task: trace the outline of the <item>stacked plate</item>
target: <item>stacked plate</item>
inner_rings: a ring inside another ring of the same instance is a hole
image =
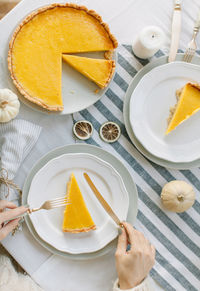
[[[68,146],[54,150],[41,159],[34,167],[31,171],[25,183],[23,193],[23,203],[28,203],[31,208],[39,207],[44,201],[64,196],[66,192],[66,184],[72,172],[74,173],[90,213],[97,227],[97,230],[84,233],[75,234],[62,232],[63,207],[48,211],[43,210],[31,214],[31,215],[25,219],[30,230],[39,243],[50,250],[51,252],[69,257],[82,259],[99,256],[111,250],[115,245],[118,234],[118,227],[105,211],[102,207],[89,187],[83,176],[83,172],[87,172],[101,193],[117,215],[122,220],[128,220],[133,224],[137,214],[137,191],[134,183],[126,168],[112,155],[96,147],[81,144]]]
[[[194,167],[200,165],[200,138],[198,131],[200,120],[200,113],[197,113],[181,124],[173,131],[169,134],[165,135],[170,108],[176,104],[176,98],[175,94],[176,90],[184,86],[188,82],[199,83],[199,58],[195,57],[196,64],[192,64],[181,62],[175,62],[167,64],[167,58],[163,57],[149,64],[138,73],[132,82],[126,94],[124,106],[124,115],[126,128],[132,141],[141,152],[148,158],[154,162],[163,166],[178,169],[184,169]],[[181,60],[181,54],[177,57]]]

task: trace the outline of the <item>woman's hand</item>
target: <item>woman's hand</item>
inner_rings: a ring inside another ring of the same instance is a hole
[[[17,207],[14,203],[6,201],[7,200],[0,200],[0,241],[4,239],[18,224],[18,223],[20,219],[21,218],[15,219],[12,218],[16,217],[16,216],[24,214],[28,209],[23,206],[19,207]],[[12,209],[11,210],[5,211],[3,210],[6,208]],[[4,222],[9,221],[7,220],[11,220],[8,223],[4,224]]]
[[[143,234],[136,230],[128,223],[123,223],[124,227],[120,236],[119,235],[117,250],[115,255],[116,257],[116,266],[119,280],[120,290],[130,289],[140,284],[146,277],[153,266],[155,261],[155,249],[144,236]],[[127,251],[128,240],[131,245],[131,250]]]

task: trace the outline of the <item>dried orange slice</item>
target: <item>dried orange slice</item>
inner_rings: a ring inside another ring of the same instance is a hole
[[[83,121],[78,121],[74,124],[73,129],[74,134],[77,138],[81,140],[85,140],[89,139],[92,135],[93,131],[93,126],[90,122],[86,120],[81,120]]]
[[[108,143],[112,143],[118,140],[121,134],[121,130],[118,124],[113,122],[109,122],[111,121],[104,123],[100,128],[99,134],[103,141],[107,142]]]

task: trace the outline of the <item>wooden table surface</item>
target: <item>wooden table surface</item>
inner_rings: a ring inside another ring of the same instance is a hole
[[[0,0],[0,19],[4,17],[19,1],[20,3],[20,0]]]

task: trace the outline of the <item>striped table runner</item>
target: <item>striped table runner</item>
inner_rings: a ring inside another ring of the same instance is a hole
[[[137,186],[139,197],[139,209],[136,224],[135,226],[144,233],[149,240],[155,245],[157,251],[156,256],[156,263],[151,272],[151,276],[166,290],[200,290],[200,199],[199,195],[200,187],[200,169],[184,170],[179,171],[166,169],[151,162],[138,152],[131,142],[125,129],[123,118],[123,99],[126,91],[135,74],[149,61],[141,61],[136,59],[133,55],[130,45],[121,45],[118,50],[118,65],[114,80],[105,94],[100,100],[92,106],[74,115],[75,120],[85,119],[91,121],[94,127],[94,134],[86,143],[99,146],[112,153],[124,162],[129,170]],[[162,207],[160,199],[160,194],[164,184],[175,179],[184,180],[192,184],[195,188],[197,196],[194,206],[185,213],[178,214],[165,211]],[[122,130],[122,134],[119,140],[112,144],[106,144],[100,138],[98,132],[101,124],[109,120],[119,123]],[[155,57],[159,57],[165,54],[160,50]]]

